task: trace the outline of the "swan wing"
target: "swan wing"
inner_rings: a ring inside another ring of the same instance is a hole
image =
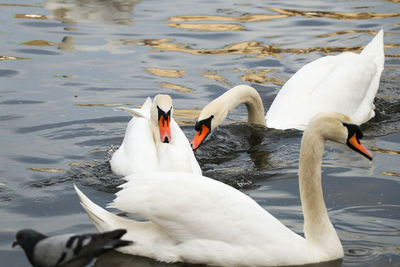
[[[379,86],[380,77],[383,69],[384,60],[383,39],[383,30],[381,30],[360,54],[347,52],[334,56],[328,56],[320,58],[304,66],[290,78],[288,82],[283,86],[274,100],[266,116],[267,127],[281,129],[296,128],[294,129],[304,130],[310,119],[319,112],[328,111],[338,112],[346,114],[357,124],[361,124],[367,121],[375,115],[373,101]]]
[[[304,130],[306,121],[305,118],[309,116],[308,108],[306,105],[307,101],[314,91],[327,78],[337,65],[339,61],[336,56],[327,56],[318,59],[307,64],[298,70],[283,86],[275,98],[266,115],[267,128],[285,129],[294,128]]]
[[[122,185],[123,189],[116,194],[116,198],[110,206],[126,212],[137,214],[160,226],[172,238],[178,242],[188,242],[196,240],[213,240],[227,244],[260,246],[271,245],[281,242],[286,242],[291,239],[297,240],[300,238],[249,197],[232,187],[217,181],[200,175],[174,172],[160,172],[156,173],[136,174],[125,178],[129,181]]]
[[[152,103],[150,98],[148,98],[141,109],[130,109],[124,108],[123,110],[127,111],[132,114],[136,114],[138,116],[132,118],[128,124],[122,144],[112,156],[110,163],[113,173],[124,176],[137,172],[148,171],[154,171],[158,163],[158,158],[157,151],[150,125],[150,108]]]
[[[150,97],[148,97],[140,109],[135,108],[135,109],[124,107],[118,107],[113,110],[122,111],[124,111],[132,115],[132,116],[139,117],[143,118],[150,119],[150,111],[152,103],[152,101]]]

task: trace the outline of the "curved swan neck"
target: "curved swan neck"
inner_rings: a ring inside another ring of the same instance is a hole
[[[324,201],[321,180],[321,165],[325,144],[325,140],[322,135],[318,130],[308,129],[304,132],[302,141],[300,155],[299,178],[300,194],[304,218],[304,232],[306,240],[318,245],[319,247],[331,250],[337,250],[342,251],[342,246],[335,230],[329,218]]]
[[[236,107],[241,104],[245,104],[247,108],[248,112],[248,122],[251,123],[266,126],[264,115],[264,109],[262,101],[260,96],[256,90],[252,87],[245,85],[240,85],[231,89],[219,97],[219,101],[220,101],[226,105],[220,105],[220,107],[224,106],[226,110],[225,112],[225,117],[230,112]]]

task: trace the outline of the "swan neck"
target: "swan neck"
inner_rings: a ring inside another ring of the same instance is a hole
[[[320,247],[325,247],[341,249],[341,244],[336,232],[329,218],[323,196],[321,180],[321,166],[325,143],[325,139],[318,132],[311,130],[306,130],[303,135],[300,154],[299,180],[300,194],[304,218],[304,232],[306,240],[318,245]]]
[[[160,134],[159,128],[157,124],[154,120],[150,119],[149,124],[152,134],[155,146],[158,152],[161,143]]]
[[[241,85],[233,88],[221,96],[226,104],[227,112],[228,113],[241,104],[245,104],[247,108],[248,114],[248,122],[251,123],[266,126],[264,115],[264,109],[262,101],[260,96],[256,90],[249,86]]]

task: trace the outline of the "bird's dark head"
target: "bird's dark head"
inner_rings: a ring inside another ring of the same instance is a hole
[[[21,246],[27,253],[27,250],[32,250],[35,245],[41,240],[45,238],[46,236],[34,230],[30,229],[25,229],[18,231],[16,234],[16,240],[13,242],[12,247],[14,247],[17,245]]]

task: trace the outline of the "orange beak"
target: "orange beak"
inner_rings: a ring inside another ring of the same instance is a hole
[[[363,155],[367,158],[371,160],[372,160],[372,155],[364,146],[359,140],[357,137],[356,133],[350,138],[349,138],[347,142],[348,142],[349,147]]]
[[[209,134],[210,130],[207,126],[203,124],[200,130],[196,132],[196,134],[191,142],[192,149],[194,150],[198,148],[207,136]]]
[[[171,117],[169,115],[165,117],[160,115],[159,122],[160,138],[163,143],[169,143],[171,140],[170,121]]]

